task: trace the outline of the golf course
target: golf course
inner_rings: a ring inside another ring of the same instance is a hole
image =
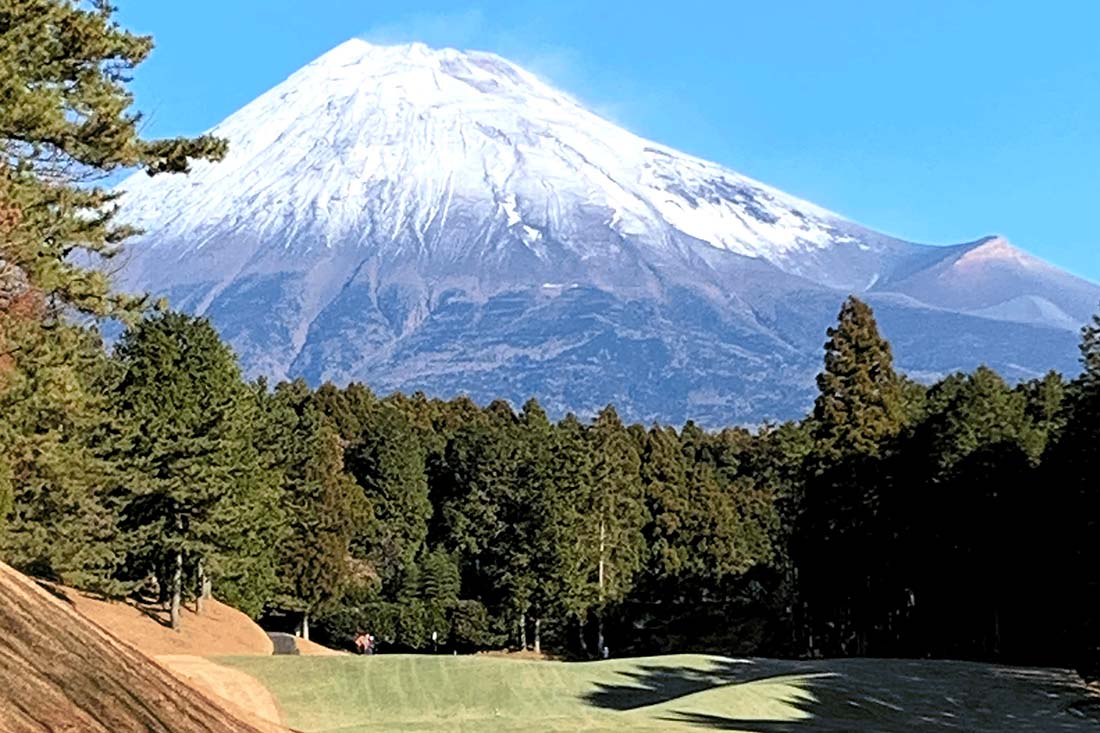
[[[1051,11],[1026,3],[675,3],[464,2],[0,0],[0,733],[1100,733],[1100,240],[1091,221],[1100,157],[1100,56],[1093,51],[1100,0]]]
[[[815,662],[734,659],[695,655],[574,663],[471,657],[399,655],[371,657],[228,657],[215,662],[248,673],[272,691],[287,726],[304,733],[390,731],[467,731],[485,733],[521,731],[741,731],[752,733],[871,731],[909,732],[966,731],[970,733],[1094,731],[1097,725],[1084,687],[1076,675],[1052,670],[1034,671],[961,662],[852,659]]]
[[[274,655],[270,638],[246,615],[213,601],[205,617],[188,612],[183,633],[165,628],[150,609],[103,601],[69,588],[38,583],[0,564],[0,684],[0,733],[27,733],[78,729],[106,733],[237,731],[244,733],[368,733],[380,731],[466,731],[479,733],[552,731],[742,731],[746,733],[922,733],[1081,732],[1098,730],[1100,698],[1075,672],[939,660],[846,659],[795,661],[681,655],[588,662],[567,662],[493,655],[351,655],[298,640],[299,655]]]

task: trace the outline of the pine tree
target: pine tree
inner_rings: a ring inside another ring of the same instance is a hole
[[[435,510],[433,521],[436,527],[432,537],[436,542],[461,558],[464,565],[480,563],[498,531],[500,505],[498,501],[509,489],[502,484],[514,481],[514,466],[499,427],[491,425],[483,418],[453,431],[439,457],[440,465],[432,470],[432,500]]]
[[[0,5],[0,137],[0,209],[19,212],[0,241],[0,285],[17,281],[53,308],[71,307],[99,315],[132,313],[141,301],[110,294],[107,274],[87,267],[90,257],[73,257],[75,251],[109,259],[131,230],[114,222],[114,194],[96,183],[113,171],[140,166],[153,173],[186,171],[192,157],[219,158],[225,151],[225,143],[209,137],[147,141],[139,138],[140,115],[128,111],[133,100],[126,87],[134,68],[144,60],[152,48],[151,38],[132,35],[115,24],[112,6],[105,0],[84,3],[65,0],[1,0]]]
[[[61,324],[48,328],[35,321],[18,322],[19,368],[8,371],[0,396],[0,451],[6,464],[13,508],[4,531],[0,531],[0,552],[7,562],[27,572],[57,578],[71,585],[113,595],[125,589],[112,578],[120,561],[116,511],[109,493],[114,469],[99,448],[109,431],[106,400],[111,378],[98,334],[87,329]]]
[[[563,610],[558,600],[561,589],[560,564],[558,556],[560,539],[557,518],[562,511],[563,496],[553,471],[554,429],[543,409],[536,399],[531,398],[523,406],[519,420],[521,429],[521,451],[518,480],[523,490],[522,496],[525,524],[523,537],[525,554],[530,558],[528,569],[531,588],[528,609],[532,617],[533,649],[537,654],[542,652],[542,625],[548,617],[561,615]]]
[[[505,403],[493,402],[486,411],[495,433],[503,471],[493,494],[498,529],[487,558],[493,583],[501,591],[502,613],[506,618],[514,620],[518,635],[518,645],[522,650],[528,647],[528,618],[539,592],[541,565],[546,559],[539,557],[545,540],[546,502],[552,499],[553,489],[546,484],[549,456],[546,450],[550,434],[549,422],[536,401],[530,400],[524,405],[521,415],[517,417]],[[541,645],[540,630],[536,628],[536,647]]]
[[[1033,439],[1028,447],[1028,453],[1033,461],[1038,461],[1051,443],[1057,440],[1065,425],[1066,416],[1065,407],[1067,395],[1067,386],[1061,374],[1052,370],[1040,379],[1032,380],[1019,385],[1015,389],[1024,397],[1026,414],[1033,428]]]
[[[763,511],[767,518],[759,523],[768,531],[771,562],[762,569],[768,591],[763,608],[769,623],[773,625],[775,650],[787,654],[804,652],[806,628],[801,617],[803,607],[798,596],[798,568],[795,561],[795,539],[805,509],[806,469],[813,446],[813,440],[807,420],[799,423],[790,422],[777,426],[765,425],[746,441],[742,431],[726,429],[718,435],[720,441],[730,446],[745,445],[744,449],[736,451],[742,473],[752,477],[755,491],[768,496],[770,501]]]
[[[179,627],[179,610],[188,579],[201,574],[228,581],[236,596],[258,606],[273,593],[277,531],[283,524],[277,491],[267,483],[250,432],[255,419],[254,402],[240,377],[234,356],[207,321],[171,312],[140,322],[125,333],[115,352],[123,374],[113,397],[120,426],[115,458],[125,471],[123,521],[130,537],[130,570],[155,574],[167,596],[173,628]]]
[[[552,510],[548,529],[549,567],[546,574],[556,579],[555,584],[559,591],[557,601],[564,615],[575,620],[579,628],[578,638],[582,653],[587,653],[588,648],[584,631],[589,613],[596,601],[593,591],[592,555],[590,539],[591,511],[594,501],[593,467],[594,459],[589,443],[586,427],[571,412],[555,426],[551,464],[556,500],[549,505]]]
[[[729,577],[744,574],[754,567],[768,565],[774,558],[773,535],[777,519],[773,489],[762,478],[745,471],[741,454],[748,449],[743,440],[745,436],[734,431],[725,431],[716,436],[710,436],[689,421],[681,435],[682,451],[691,467],[687,479],[693,487],[689,511],[692,542],[696,549],[692,573],[697,578],[717,584]]]
[[[186,171],[191,158],[219,158],[225,144],[210,137],[148,141],[138,135],[140,116],[129,111],[132,100],[127,88],[132,70],[150,53],[151,41],[118,28],[109,3],[60,0],[0,0],[0,211],[0,401],[0,516],[14,503],[15,517],[9,544],[10,558],[29,563],[31,555],[44,572],[60,573],[69,581],[104,589],[114,562],[108,539],[113,532],[112,510],[98,496],[106,469],[86,438],[98,429],[98,395],[81,383],[88,353],[82,344],[89,337],[63,318],[74,311],[131,318],[145,301],[110,293],[107,262],[132,230],[115,222],[114,195],[100,184],[109,173],[136,166],[153,173]]]
[[[905,471],[906,499],[893,514],[907,519],[899,554],[904,560],[901,573],[912,595],[910,612],[920,624],[936,630],[933,651],[938,654],[995,657],[999,652],[1006,609],[1024,604],[1009,589],[1014,575],[1027,565],[1031,550],[1021,554],[1016,538],[1025,531],[1028,496],[1039,438],[1035,427],[1027,415],[1027,403],[1021,390],[1013,390],[994,371],[982,366],[971,375],[953,377],[930,389],[930,403],[934,408],[907,444],[924,447],[914,469]]]
[[[377,403],[377,399],[369,388],[360,383],[354,382],[341,390],[330,382],[326,382],[315,391],[312,401],[325,417],[330,421],[346,444],[358,440],[371,413]]]

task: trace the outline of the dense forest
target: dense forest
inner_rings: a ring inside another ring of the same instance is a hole
[[[219,158],[225,146],[212,138],[142,141],[125,86],[151,45],[114,25],[110,6],[42,0],[0,0],[0,428],[0,558],[25,571],[113,597],[154,593],[173,610],[213,594],[274,625],[287,623],[340,645],[367,628],[390,650],[531,648],[578,656],[695,650],[766,655],[932,656],[1095,667],[1100,659],[1100,631],[1092,604],[1099,582],[1096,475],[1100,467],[1100,315],[1081,332],[1082,373],[1011,384],[985,367],[923,386],[898,373],[868,305],[849,297],[828,333],[814,410],[798,422],[714,431],[695,426],[625,425],[610,405],[593,418],[549,419],[534,397],[523,406],[398,394],[378,396],[364,385],[246,382],[231,351],[207,321],[112,291],[107,273],[129,230],[114,222],[112,193],[98,185],[106,173],[141,166],[152,174],[185,173],[191,158]],[[98,329],[108,317],[127,326],[109,350]]]

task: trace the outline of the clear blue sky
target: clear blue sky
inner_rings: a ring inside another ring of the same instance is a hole
[[[191,0],[187,2],[116,0],[124,26],[156,36],[157,49],[134,78],[138,104],[148,115],[147,134],[161,135],[201,132],[328,49],[355,35],[375,41],[424,43],[494,51],[513,59],[635,133],[726,165],[879,230],[922,243],[956,243],[999,232],[1027,250],[1094,281],[1100,281],[1100,234],[1094,221],[1100,201],[1100,1],[934,0],[727,1],[523,0],[472,3],[405,0]]]

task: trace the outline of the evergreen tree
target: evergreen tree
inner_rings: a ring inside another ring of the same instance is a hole
[[[929,394],[931,410],[927,418],[907,440],[907,449],[919,451],[905,472],[908,498],[896,513],[908,519],[897,554],[903,559],[901,574],[910,593],[908,613],[919,628],[935,629],[934,635],[910,641],[930,644],[934,653],[955,656],[993,656],[998,654],[1007,605],[1022,605],[1012,600],[1012,577],[1028,563],[1014,538],[1024,531],[1026,503],[1038,439],[1027,413],[1027,403],[1021,390],[1013,390],[993,371],[983,366],[970,375],[958,375],[934,386]]]
[[[817,378],[819,393],[814,405],[814,431],[818,444],[817,453],[825,460],[833,461],[851,455],[878,456],[885,441],[897,434],[903,425],[905,410],[902,382],[894,370],[890,345],[881,337],[871,308],[853,296],[846,300],[840,311],[837,325],[828,329],[828,340],[825,346],[825,369]]]
[[[428,494],[424,450],[404,411],[389,402],[382,402],[363,417],[363,430],[346,451],[346,467],[362,490],[374,518],[368,530],[353,541],[353,553],[369,562],[386,587],[398,581],[402,569],[412,567],[425,542],[432,509]]]
[[[689,480],[693,478],[697,489],[693,498],[697,543],[705,560],[696,572],[699,577],[716,582],[748,572],[752,567],[769,565],[774,559],[773,533],[778,520],[774,488],[747,470],[744,457],[752,440],[744,431],[725,431],[712,437],[690,422],[680,434],[684,452],[693,467]]]
[[[1036,461],[1040,460],[1047,447],[1060,436],[1066,421],[1065,406],[1067,386],[1061,374],[1051,371],[1042,378],[1029,381],[1017,386],[1016,391],[1022,395],[1025,402],[1025,412],[1032,429],[1032,439],[1028,447],[1028,454]]]
[[[552,503],[553,511],[549,520],[552,554],[550,561],[553,565],[548,574],[555,578],[559,593],[558,602],[563,613],[577,622],[579,629],[578,641],[583,654],[588,652],[585,630],[587,618],[596,600],[592,591],[592,569],[591,532],[587,531],[592,522],[591,508],[594,503],[593,467],[594,455],[590,448],[586,427],[571,412],[554,427],[554,449],[551,462],[557,501]]]
[[[622,423],[613,407],[607,406],[598,414],[589,432],[589,443],[593,456],[592,479],[592,493],[583,509],[578,540],[582,546],[581,555],[587,565],[591,584],[592,607],[596,614],[597,628],[597,651],[604,647],[604,616],[610,606],[625,599],[645,559],[645,543],[644,530],[647,520],[644,490],[640,474],[640,460],[634,440]]]
[[[798,571],[794,556],[795,531],[802,525],[802,514],[805,508],[806,468],[814,445],[808,421],[797,423],[789,422],[776,426],[766,425],[746,440],[743,431],[722,431],[718,438],[728,444],[745,446],[737,454],[744,474],[752,477],[757,492],[771,498],[764,510],[768,519],[760,523],[768,533],[772,560],[764,569],[764,582],[767,592],[763,607],[769,629],[769,642],[776,651],[787,654],[804,653],[806,629],[801,614],[803,608],[798,595]]]
[[[505,403],[493,402],[487,410],[490,423],[494,427],[503,460],[502,481],[498,482],[493,498],[498,527],[487,557],[491,581],[501,596],[501,613],[505,618],[514,619],[514,627],[518,632],[518,647],[524,650],[528,645],[528,619],[539,588],[541,571],[539,554],[543,549],[546,502],[552,498],[552,491],[545,483],[549,456],[544,451],[545,445],[535,445],[533,441],[549,439],[549,424],[538,403],[532,400],[525,404],[521,415],[517,417]]]
[[[281,545],[278,560],[279,596],[273,601],[279,608],[302,613],[302,635],[309,639],[309,618],[341,598],[352,577],[350,546],[353,539],[369,522],[368,508],[361,491],[344,469],[344,445],[336,429],[314,402],[313,395],[302,380],[278,385],[273,393],[259,392],[262,426],[258,436],[261,447],[261,457],[267,468],[269,478],[279,484],[286,517],[285,537]]]
[[[559,549],[562,540],[558,520],[563,511],[564,496],[553,470],[554,428],[538,401],[532,397],[523,406],[519,419],[521,431],[521,448],[518,481],[522,491],[520,499],[523,511],[522,554],[528,558],[527,577],[530,590],[527,612],[532,616],[533,648],[536,653],[542,652],[542,624],[550,616],[559,616],[564,612],[558,600],[561,588]]]
[[[106,411],[110,375],[103,350],[96,333],[79,327],[59,324],[48,329],[34,320],[18,322],[20,348],[19,367],[6,373],[0,393],[0,450],[7,467],[13,510],[8,518],[6,532],[0,532],[0,552],[7,562],[25,571],[56,578],[76,586],[114,595],[125,589],[112,579],[120,561],[115,507],[108,493],[114,469],[99,448],[110,431]]]
[[[369,388],[360,383],[354,382],[343,389],[338,388],[330,382],[326,382],[317,389],[313,397],[313,402],[325,417],[329,420],[345,443],[350,443],[359,439],[370,414],[378,401]]]
[[[486,419],[480,419],[453,432],[439,458],[439,466],[432,471],[432,501],[435,507],[433,541],[462,558],[464,564],[480,563],[498,531],[498,500],[508,492],[507,484],[513,481],[515,466],[499,426],[490,425]]]
[[[642,477],[646,487],[651,520],[647,539],[653,559],[653,567],[658,568],[661,574],[675,575],[686,562],[686,550],[677,540],[682,524],[681,515],[686,508],[688,492],[685,467],[678,437],[673,429],[655,426],[649,431],[641,465]]]
[[[73,2],[66,0],[3,0],[0,4],[0,138],[0,209],[15,208],[19,213],[0,242],[0,282],[21,280],[53,307],[68,306],[96,314],[131,313],[138,301],[110,294],[106,274],[87,267],[88,258],[71,256],[78,250],[100,257],[112,257],[131,230],[114,222],[114,194],[96,182],[112,171],[139,166],[153,173],[186,171],[192,157],[218,158],[224,153],[224,143],[210,137],[148,141],[139,138],[140,115],[128,111],[133,100],[126,87],[134,68],[144,60],[153,46],[151,40],[122,30],[113,19],[113,9],[107,1]]]
[[[1100,493],[1097,489],[1097,477],[1100,473],[1100,313],[1082,329],[1080,347],[1081,373],[1071,384],[1066,394],[1065,427],[1045,458],[1045,484],[1061,506],[1069,508],[1056,517],[1058,531],[1049,541],[1060,550],[1060,562],[1048,571],[1058,579],[1058,586],[1069,590],[1064,613],[1071,631],[1067,646],[1073,650],[1074,662],[1088,677],[1100,677],[1100,620],[1093,611],[1096,594],[1100,591],[1100,572],[1095,558],[1100,557]]]
[[[206,585],[204,576],[225,581],[238,600],[249,603],[254,613],[273,592],[277,530],[283,525],[277,490],[267,483],[251,436],[255,404],[240,377],[234,356],[207,321],[172,312],[142,321],[125,333],[115,352],[123,375],[113,397],[121,428],[116,447],[116,459],[125,471],[123,521],[131,539],[129,570],[155,574],[169,603],[172,626],[179,628],[179,609],[187,578],[196,578],[200,587]]]
[[[1082,390],[1095,393],[1100,390],[1100,313],[1093,316],[1090,322],[1083,327],[1081,332],[1080,357],[1082,368],[1080,383]]]
[[[133,316],[144,301],[112,294],[103,261],[115,255],[131,229],[115,224],[114,194],[100,184],[109,173],[137,166],[154,173],[186,171],[191,158],[220,158],[225,144],[212,138],[145,141],[138,134],[140,116],[129,111],[132,99],[126,87],[133,69],[148,55],[152,42],[118,28],[109,3],[60,0],[0,0],[0,175],[0,401],[0,515],[15,502],[15,516],[8,548],[12,559],[61,574],[67,581],[104,588],[116,559],[108,541],[114,533],[112,510],[99,495],[107,469],[89,438],[99,430],[100,394],[87,389],[88,335],[62,318],[73,310],[98,315]]]
[[[800,595],[811,630],[812,644],[832,653],[865,653],[879,613],[872,599],[885,596],[876,590],[876,583],[890,579],[889,556],[881,551],[893,533],[892,496],[883,459],[888,455],[890,442],[902,431],[906,414],[903,384],[893,369],[891,348],[879,333],[871,308],[853,296],[843,303],[836,326],[828,329],[824,370],[817,378],[819,394],[815,402],[812,424],[815,443],[795,548],[800,577]]]

